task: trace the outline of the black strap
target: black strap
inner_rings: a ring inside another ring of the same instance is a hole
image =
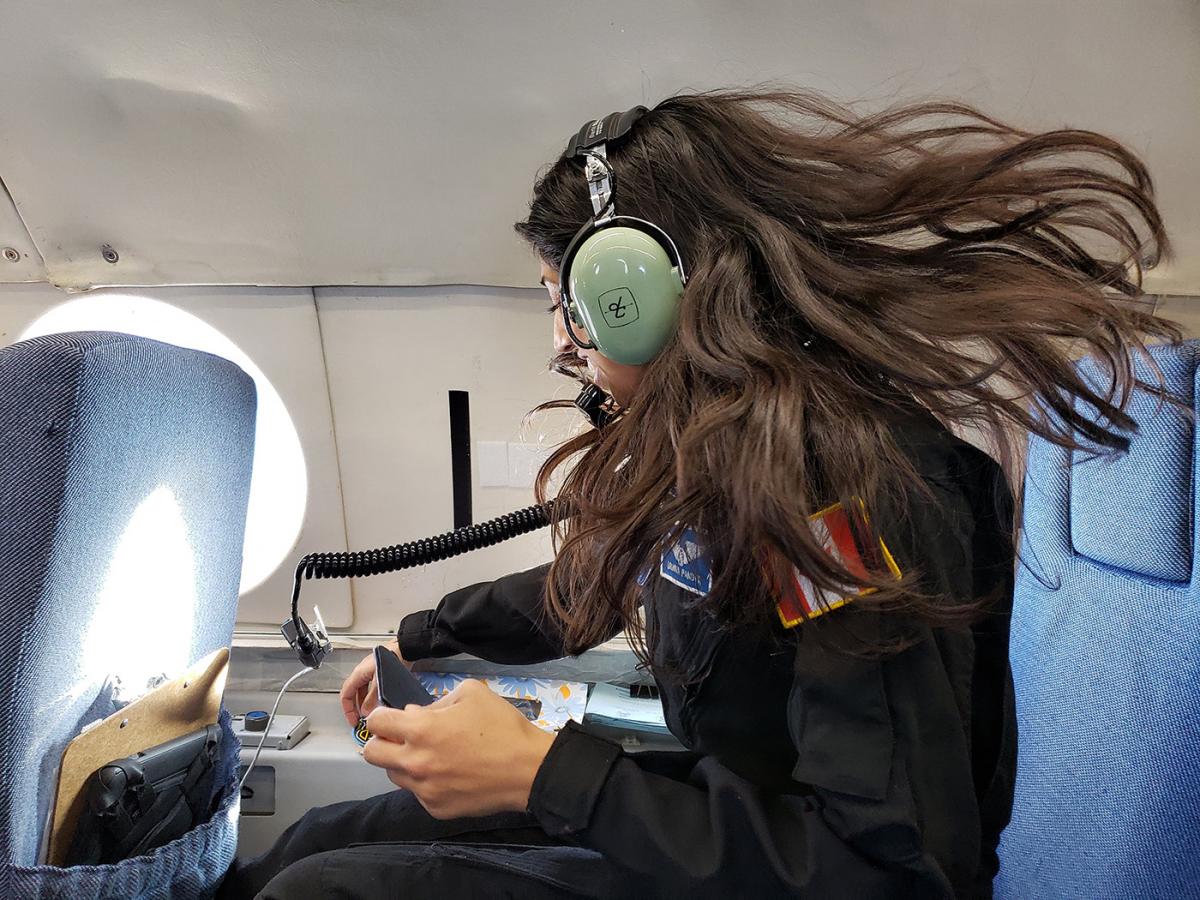
[[[624,137],[638,120],[649,111],[645,106],[638,106],[624,112],[614,112],[602,119],[589,121],[571,138],[564,156],[569,158],[577,156],[600,145],[617,141]]]

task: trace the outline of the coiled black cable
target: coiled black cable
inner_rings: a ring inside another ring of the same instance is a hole
[[[549,525],[553,511],[553,500],[544,505],[534,505],[479,523],[467,526],[436,536],[374,550],[343,553],[317,553],[304,556],[297,565],[291,604],[292,619],[297,620],[299,599],[303,580],[310,579],[361,577],[391,572],[424,565],[454,557],[463,553],[500,543]]]

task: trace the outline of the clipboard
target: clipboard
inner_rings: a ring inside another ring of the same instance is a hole
[[[62,866],[67,856],[86,800],[85,784],[97,770],[108,763],[185,735],[217,722],[228,669],[229,649],[221,648],[199,661],[180,677],[164,683],[73,739],[64,750],[50,828],[47,865]]]

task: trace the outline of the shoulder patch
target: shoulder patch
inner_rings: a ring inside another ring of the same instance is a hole
[[[793,567],[790,584],[785,585],[777,604],[777,611],[784,628],[792,628],[800,624],[807,618],[813,618],[845,605],[857,597],[872,593],[874,588],[858,590],[848,586],[843,590],[833,591],[820,589],[805,575]],[[810,522],[815,536],[824,549],[848,571],[863,578],[867,575],[866,563],[855,539],[849,516],[842,503],[838,503],[810,516]],[[880,557],[891,573],[898,578],[903,574],[881,536],[879,542]],[[859,502],[859,512],[865,519],[866,513]]]

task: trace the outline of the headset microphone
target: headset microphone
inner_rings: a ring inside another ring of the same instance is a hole
[[[611,397],[602,389],[593,383],[585,386],[576,397],[574,404],[589,420],[594,427],[598,429],[610,424],[616,415]]]

